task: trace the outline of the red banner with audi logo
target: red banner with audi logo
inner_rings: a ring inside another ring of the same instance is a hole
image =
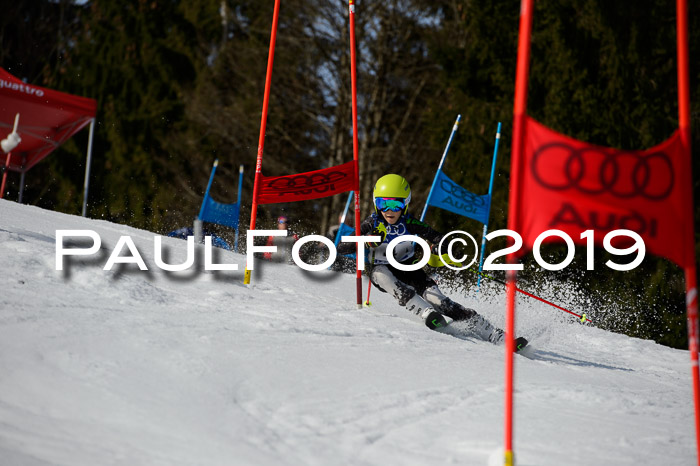
[[[538,237],[549,230],[559,230],[576,243],[588,245],[589,240],[612,247],[630,249],[626,245],[606,243],[605,239],[612,230],[632,230],[643,239],[646,250],[675,262],[683,268],[685,276],[688,335],[688,347],[691,358],[697,458],[700,465],[700,386],[698,298],[695,254],[691,136],[689,42],[687,0],[676,0],[676,21],[678,112],[678,130],[666,141],[648,150],[628,151],[602,147],[579,141],[553,131],[527,116],[527,101],[534,0],[521,0],[514,100],[508,228],[519,233],[527,249],[534,249]],[[504,465],[513,466],[514,361],[517,276],[517,255],[525,252],[523,247],[509,248],[506,294],[505,406]],[[670,118],[667,113],[659,118]]]
[[[684,254],[684,245],[678,238],[684,228],[683,211],[682,167],[688,166],[683,153],[680,134],[677,130],[668,140],[650,149],[642,151],[629,151],[597,146],[571,138],[547,128],[530,117],[525,117],[525,140],[519,189],[521,212],[518,230],[527,249],[531,248],[539,234],[551,228],[565,231],[578,244],[585,245],[587,241],[580,236],[586,230],[594,230],[596,243],[602,245],[604,234],[613,230],[624,229],[635,231],[642,237],[649,251],[673,261],[681,266],[694,259]]]
[[[269,177],[265,176],[261,177],[257,200],[259,204],[284,203],[315,199],[354,190],[355,178],[355,161],[319,170],[283,176]]]

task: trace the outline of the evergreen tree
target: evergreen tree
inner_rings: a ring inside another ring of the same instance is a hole
[[[76,34],[65,73],[55,75],[50,82],[59,88],[96,99],[98,103],[97,124],[94,149],[95,159],[89,204],[90,215],[158,230],[168,210],[178,204],[178,188],[172,181],[184,175],[165,148],[165,141],[183,117],[182,94],[195,80],[200,63],[192,50],[197,28],[187,19],[182,3],[175,1],[148,2],[136,0],[118,3],[96,0],[88,3],[79,16],[81,30]]]
[[[676,73],[675,10],[673,6],[656,0],[611,2],[593,0],[543,1],[536,2],[533,23],[528,110],[528,114],[554,129],[583,141],[626,149],[646,149],[668,138],[678,124]],[[482,185],[487,174],[483,128],[501,118],[504,123],[504,146],[500,172],[509,173],[509,136],[511,132],[512,110],[519,11],[509,1],[471,1],[445,2],[441,10],[445,19],[442,38],[430,49],[442,67],[445,91],[467,117],[451,157],[449,174],[465,186]],[[608,269],[585,273],[583,264],[569,266],[559,277],[568,285],[580,284],[605,309],[617,311],[596,315],[600,326],[647,338],[652,337],[667,344],[683,347],[687,341],[684,330],[685,311],[681,270],[662,259],[648,257],[642,266],[620,279],[619,273]],[[507,181],[501,178],[501,189],[497,188],[492,213],[492,228],[506,227]],[[700,53],[700,24],[695,5],[690,5],[690,57]],[[442,94],[433,105],[433,117],[446,126],[454,112],[446,112]],[[692,99],[697,101],[700,70],[693,62],[691,72]],[[693,143],[698,144],[698,116],[693,115]],[[561,254],[561,248],[551,247],[549,252],[555,257]],[[696,212],[699,187],[697,181],[695,185]],[[696,161],[694,180],[698,179],[698,165]],[[526,271],[520,277],[527,281],[529,277]]]
[[[199,208],[213,159],[221,159],[212,193],[220,202],[234,202],[238,165],[247,166],[243,206],[250,205],[273,9],[272,3],[252,0],[199,0],[51,1],[19,0],[6,8],[0,22],[0,62],[3,67],[31,83],[95,99],[99,102],[88,214],[161,232],[189,224]],[[357,0],[356,15],[361,192],[363,215],[370,211],[372,186],[378,176],[392,172],[408,177],[413,189],[413,212],[421,210],[456,114],[464,115],[445,169],[450,178],[478,194],[487,191],[496,123],[504,123],[491,217],[491,229],[506,228],[514,81],[517,53],[519,6],[508,0]],[[625,149],[646,149],[666,139],[677,126],[675,8],[662,0],[541,0],[535,3],[528,108],[529,115],[558,131],[586,142]],[[352,160],[352,124],[350,108],[348,1],[284,0],[281,6],[265,144],[264,174],[270,176],[305,172]],[[593,302],[580,305],[616,311],[594,316],[601,326],[680,347],[686,344],[682,272],[666,260],[648,257],[638,269],[624,275],[604,268],[585,273],[581,251],[575,262],[557,276],[564,286],[578,286]],[[80,213],[87,134],[83,131],[32,170],[27,179],[26,202],[73,213]],[[346,198],[342,197],[261,207],[262,224],[284,210],[301,220],[300,230],[325,232],[327,223],[334,222]],[[691,57],[700,56],[700,4],[689,2],[691,75],[692,145],[700,148],[700,64]],[[442,230],[481,231],[478,223],[432,208],[428,220]],[[694,158],[695,230],[700,235],[700,162]],[[539,273],[522,273],[523,283],[537,288]],[[553,246],[544,251],[556,261],[563,249]],[[467,274],[456,275],[466,286],[471,284]],[[696,257],[700,257],[700,241],[696,241]]]

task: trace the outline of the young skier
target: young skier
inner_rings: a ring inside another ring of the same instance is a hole
[[[390,293],[406,309],[421,317],[429,328],[434,330],[449,325],[444,316],[456,321],[466,321],[475,334],[484,340],[497,344],[503,342],[505,337],[503,330],[495,327],[475,311],[464,307],[444,295],[433,280],[421,269],[413,271],[402,271],[389,264],[386,254],[388,243],[399,235],[417,235],[432,244],[431,251],[435,252],[443,235],[407,213],[411,197],[411,190],[408,182],[401,175],[389,174],[382,177],[377,181],[373,192],[375,212],[365,219],[360,226],[362,235],[380,236],[381,240],[375,243],[367,243],[371,250],[370,255],[373,259],[370,274],[370,282],[381,291]],[[402,264],[413,264],[415,251],[414,243],[406,241],[399,244],[393,251],[395,260]],[[351,243],[341,243],[338,249],[338,253],[346,253],[357,246]],[[528,342],[521,337],[516,340],[516,349],[521,349]]]
[[[263,258],[274,262],[283,263],[283,262],[292,263],[292,256],[291,252],[294,244],[299,238],[297,234],[292,232],[288,232],[288,236],[269,236],[266,243],[266,246],[277,246],[277,252],[273,253],[267,252],[263,253]],[[289,227],[290,221],[288,217],[284,215],[280,215],[277,220],[277,225],[279,230],[287,230]]]

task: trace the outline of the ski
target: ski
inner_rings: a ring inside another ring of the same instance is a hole
[[[454,325],[454,322],[464,322],[462,321],[455,321],[432,309],[425,317],[425,325],[430,329],[451,335],[459,338],[463,338],[466,336],[476,336],[472,330],[467,330]],[[526,348],[530,341],[523,337],[516,337],[514,344],[514,352],[519,353]],[[502,332],[498,341],[500,342],[504,338]],[[495,341],[488,340],[491,344]]]

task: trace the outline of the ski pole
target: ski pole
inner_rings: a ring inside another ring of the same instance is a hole
[[[371,285],[372,285],[371,279],[369,279],[369,274],[368,276],[368,283],[367,298],[365,302],[363,303],[364,307],[368,307],[371,306],[371,302],[369,301],[371,289]],[[374,261],[375,257],[373,251],[371,261],[371,265],[373,268],[374,264]]]
[[[568,310],[556,304],[546,300],[528,292],[516,287],[516,291],[520,292],[530,297],[568,313],[580,319],[580,323],[591,322],[591,320],[587,318],[585,313],[581,315]],[[470,269],[472,272],[484,277],[492,280],[505,286],[506,282],[491,276],[485,274],[481,272],[477,272]]]
[[[367,307],[371,306],[371,302],[369,301],[370,297],[371,287],[371,281],[368,282],[367,298],[365,302],[364,301],[364,306]]]

